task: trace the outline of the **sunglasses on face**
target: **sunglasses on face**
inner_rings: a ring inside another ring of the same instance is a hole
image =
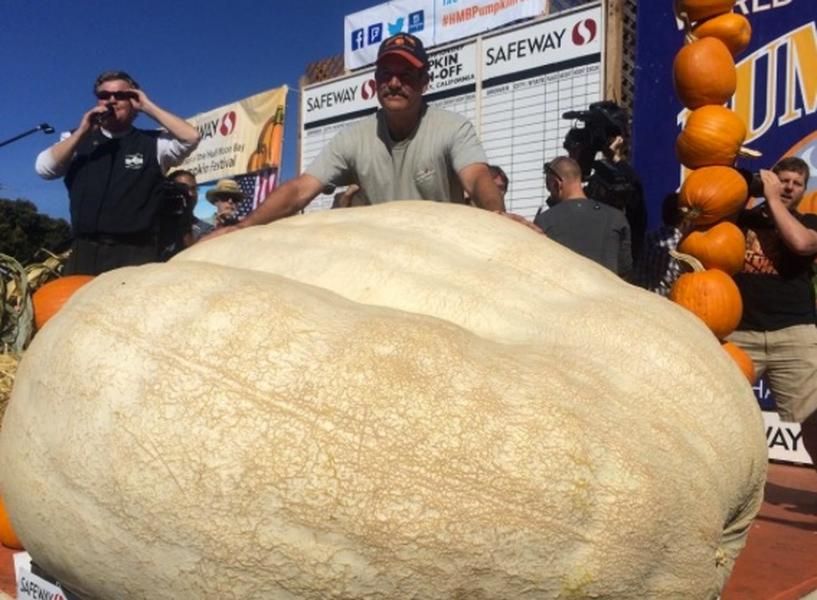
[[[137,96],[134,92],[126,91],[100,91],[96,93],[96,97],[100,100],[106,101],[112,98],[118,101],[131,99],[135,99]]]
[[[562,182],[562,178],[549,164],[545,164],[543,170],[543,174],[546,176],[550,176],[557,180],[557,181]]]
[[[420,71],[416,70],[407,70],[399,71],[382,68],[378,68],[375,72],[375,80],[379,83],[389,83],[395,76],[402,84],[415,85],[420,81],[422,75]]]

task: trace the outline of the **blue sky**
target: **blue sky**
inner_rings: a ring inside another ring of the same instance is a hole
[[[169,2],[135,1],[123,2],[39,0],[7,0],[0,4],[0,35],[4,45],[0,61],[0,141],[48,121],[58,131],[54,135],[36,133],[0,149],[0,197],[31,199],[42,211],[53,216],[68,217],[67,195],[61,180],[44,181],[35,174],[32,166],[38,152],[58,140],[58,132],[75,128],[83,114],[94,105],[92,83],[99,71],[119,68],[130,73],[154,102],[184,118],[286,83],[291,87],[285,133],[283,179],[295,176],[297,139],[298,81],[308,63],[343,51],[343,16],[380,3],[375,0],[317,0],[271,1],[233,0],[229,2],[174,0]],[[151,128],[155,122],[140,116],[136,126]]]

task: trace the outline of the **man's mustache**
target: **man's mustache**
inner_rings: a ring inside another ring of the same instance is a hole
[[[401,89],[395,89],[389,88],[385,90],[384,95],[387,96],[397,96],[404,97],[405,99],[406,96],[402,91]]]

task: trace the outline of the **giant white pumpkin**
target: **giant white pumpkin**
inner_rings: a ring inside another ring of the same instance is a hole
[[[39,334],[23,359],[0,439],[0,485],[15,528],[33,557],[64,583],[90,598],[340,599],[453,598],[714,598],[723,586],[761,500],[766,458],[762,421],[749,384],[712,335],[694,316],[665,299],[631,287],[604,269],[506,218],[470,207],[407,202],[313,214],[231,234],[194,247],[167,264],[116,270],[85,286]]]

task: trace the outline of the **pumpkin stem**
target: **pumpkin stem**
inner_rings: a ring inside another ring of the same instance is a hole
[[[685,36],[685,43],[690,44],[699,39],[692,32],[692,26],[688,16],[688,13],[684,11],[678,14],[677,17],[681,20],[683,24],[683,28]]]
[[[678,209],[681,214],[681,218],[682,224],[686,225],[688,230],[694,228],[694,224],[696,220],[697,220],[701,213],[700,209],[696,207],[682,206]]]
[[[758,151],[742,146],[738,152],[739,156],[746,158],[751,158],[755,159],[761,157],[762,153]]]
[[[683,253],[673,249],[669,249],[669,254],[675,259],[685,264],[695,272],[702,272],[706,270],[702,263],[696,258],[691,255]]]

